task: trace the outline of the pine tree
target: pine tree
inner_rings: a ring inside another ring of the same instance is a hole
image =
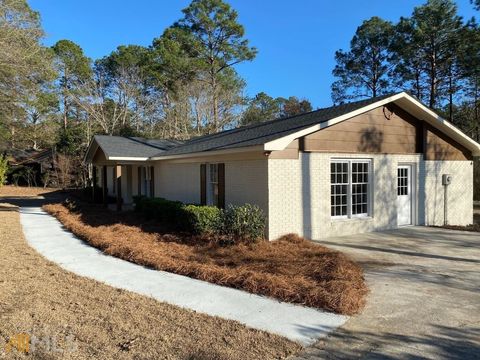
[[[388,76],[391,66],[389,60],[389,55],[390,43],[393,33],[393,25],[389,22],[373,16],[372,18],[363,22],[361,26],[357,28],[356,32],[350,43],[350,47],[349,51],[338,50],[335,54],[336,65],[333,71],[333,75],[338,79],[332,85],[332,98],[335,103],[339,103],[348,100],[365,97],[375,97],[388,92],[392,89]]]

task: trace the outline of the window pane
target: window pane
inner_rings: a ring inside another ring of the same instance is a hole
[[[369,180],[370,162],[364,161],[358,161],[354,160],[344,161],[339,160],[331,162],[331,172],[330,176],[331,182],[331,216],[365,215],[368,215],[369,187]],[[351,208],[351,214],[349,211],[349,205]]]
[[[219,194],[218,187],[218,164],[209,164],[208,171],[208,175],[207,179],[208,179],[207,202],[208,205],[218,206],[218,192]]]
[[[408,195],[409,190],[408,183],[408,169],[406,168],[399,168],[397,171],[397,195]]]
[[[365,162],[353,162],[352,165],[352,215],[368,215],[368,200],[369,196],[368,192],[369,190],[368,181],[369,163]]]
[[[347,206],[348,176],[348,163],[338,161],[340,162],[331,162],[331,172],[330,176],[331,180],[331,216],[346,216],[348,212]]]

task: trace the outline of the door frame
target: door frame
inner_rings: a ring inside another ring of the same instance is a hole
[[[411,204],[411,215],[410,213],[411,219],[410,224],[398,225],[398,221],[397,224],[398,227],[404,227],[413,226],[417,225],[417,181],[418,176],[417,171],[417,163],[411,162],[399,162],[396,167],[396,178],[395,184],[396,188],[394,193],[397,194],[398,188],[398,184],[397,180],[398,176],[398,168],[408,166],[410,169],[410,182]],[[396,197],[396,202],[397,218],[398,220],[398,211],[399,211]]]

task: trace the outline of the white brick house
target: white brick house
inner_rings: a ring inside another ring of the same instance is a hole
[[[102,136],[93,137],[85,160],[94,163],[98,182],[104,190],[104,197],[108,194],[117,197],[118,207],[132,202],[132,196],[139,194],[192,203],[222,206],[230,204],[255,204],[262,208],[268,219],[268,239],[274,239],[286,233],[296,233],[313,239],[415,225],[441,225],[445,223],[463,225],[472,224],[473,178],[472,156],[480,156],[480,145],[412,97],[403,93],[381,97],[319,110],[289,118],[270,121],[197,138],[185,142]],[[450,175],[448,182],[444,175]]]

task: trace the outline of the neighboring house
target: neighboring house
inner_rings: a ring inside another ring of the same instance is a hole
[[[274,239],[285,233],[297,233],[312,239],[415,225],[442,225],[446,219],[451,224],[464,225],[472,223],[473,180],[472,157],[480,155],[480,145],[411,96],[403,92],[397,94],[341,105],[287,118],[239,128],[197,138],[181,143],[167,140],[149,141],[137,138],[94,136],[85,159],[100,168],[100,182],[110,195],[115,195],[125,203],[131,203],[133,195],[140,194],[191,203],[216,205],[222,207],[229,204],[254,203],[263,209],[268,218],[268,239]],[[443,175],[451,175],[451,185],[442,185]]]
[[[45,173],[53,168],[54,160],[53,150],[51,149],[42,150],[28,149],[14,149],[6,152],[9,168],[8,179],[8,183],[25,186],[37,186],[44,185]]]

